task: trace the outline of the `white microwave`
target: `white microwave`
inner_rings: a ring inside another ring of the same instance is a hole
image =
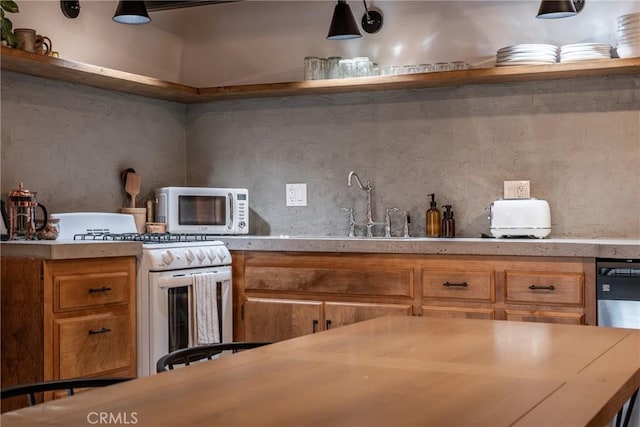
[[[156,190],[157,201],[156,222],[166,223],[167,232],[172,233],[225,235],[232,234],[248,234],[249,226],[249,198],[247,189],[226,188],[192,187],[163,187]]]

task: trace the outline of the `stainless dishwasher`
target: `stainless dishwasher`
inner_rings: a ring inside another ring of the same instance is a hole
[[[596,266],[597,322],[598,326],[640,329],[640,260],[597,259]],[[640,427],[640,411],[638,405],[634,405],[638,392],[624,405],[616,418],[615,423],[616,427],[621,425],[626,426]]]

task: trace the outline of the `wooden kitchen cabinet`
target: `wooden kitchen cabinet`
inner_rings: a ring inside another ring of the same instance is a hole
[[[1,290],[2,306],[2,386],[78,377],[118,376],[136,377],[136,362],[135,257],[116,257],[68,260],[45,260],[30,258],[13,258],[3,257]],[[2,403],[2,411],[25,405],[22,400],[5,399]]]
[[[239,309],[235,318],[235,340],[277,341],[385,315],[417,315],[429,317],[464,318],[583,324],[595,325],[595,260],[591,258],[389,254],[256,252],[234,252],[233,257],[235,303]]]
[[[412,268],[402,264],[398,264],[391,258],[384,256],[326,254],[322,255],[263,252],[234,254],[234,289],[240,295],[241,313],[236,323],[235,334],[237,340],[258,341],[278,341],[390,314],[410,316],[413,312],[413,275]]]
[[[588,259],[517,257],[444,257],[427,259],[420,262],[421,268],[422,297],[421,302],[422,315],[433,317],[459,317],[556,323],[595,324],[595,261]]]

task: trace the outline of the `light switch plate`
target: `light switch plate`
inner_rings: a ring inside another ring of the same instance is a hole
[[[504,181],[504,199],[517,199],[530,198],[530,182],[527,180],[521,180],[517,181]]]
[[[306,183],[292,183],[290,184],[286,184],[286,191],[285,195],[286,199],[286,206],[307,206],[307,187]]]

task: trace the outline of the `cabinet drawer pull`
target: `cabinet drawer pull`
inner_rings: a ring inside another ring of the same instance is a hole
[[[551,285],[547,286],[543,286],[531,285],[529,287],[530,290],[551,290],[551,291],[555,290],[555,286]]]
[[[111,329],[104,327],[102,327],[99,331],[89,330],[89,335],[93,335],[106,333],[111,332]]]
[[[103,286],[100,288],[89,288],[89,293],[105,292],[110,291],[113,289],[110,287]]]
[[[330,320],[326,320],[326,330],[329,330],[331,327],[332,321]]]
[[[468,286],[467,282],[456,283],[452,283],[447,281],[448,282],[443,283],[442,285],[446,287],[468,287]]]
[[[319,323],[319,321],[314,319],[312,323],[312,333],[316,333],[317,331],[317,327]]]

